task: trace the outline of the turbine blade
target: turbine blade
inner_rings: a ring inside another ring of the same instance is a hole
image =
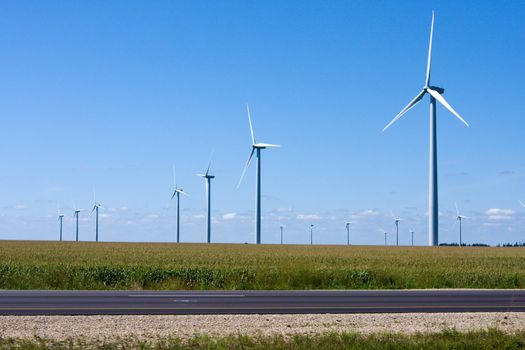
[[[182,193],[184,195],[189,197],[190,195],[187,193],[181,190],[180,193]]]
[[[212,159],[214,154],[214,150],[212,150],[209,161],[207,169],[205,174],[206,176],[210,173],[209,172],[211,165]]]
[[[254,133],[251,120],[251,116],[249,106],[250,105],[246,104],[247,111],[249,122],[250,129],[251,135],[252,145],[256,144],[255,143]]]
[[[431,68],[432,47],[433,36],[434,20],[434,11],[432,11],[432,20],[431,25],[430,38],[428,54],[427,67],[426,76],[425,87],[428,87],[430,82]]]
[[[77,209],[74,201],[72,199],[72,204],[75,211],[77,210],[75,209]]]
[[[393,124],[418,103],[423,97],[425,93],[425,90],[422,90],[408,105],[404,107],[394,119],[382,130],[383,132]]]
[[[524,203],[520,200],[519,202],[521,206],[525,208],[525,203]]]
[[[468,127],[469,125],[455,110],[451,107],[441,94],[440,94],[436,91],[430,88],[427,88],[427,91],[437,100],[454,115],[462,122]]]
[[[459,210],[457,203],[455,203],[455,205],[457,216],[459,216],[460,215]]]
[[[257,147],[272,148],[277,148],[282,146],[273,144],[260,143],[256,143],[258,144],[253,145]]]
[[[255,151],[255,149],[253,146],[252,149],[248,159],[243,170],[239,181],[237,187],[238,188],[240,187],[240,183],[241,184],[247,169],[249,166],[252,158]]]
[[[177,192],[176,189],[173,193],[172,197],[171,195],[171,200],[176,196]]]
[[[94,205],[91,211],[92,214],[95,210],[96,210],[97,206],[98,205]]]

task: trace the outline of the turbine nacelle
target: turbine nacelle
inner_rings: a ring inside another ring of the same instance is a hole
[[[445,89],[440,87],[434,86],[426,86],[422,89],[428,92],[428,91],[426,90],[431,89],[439,93],[439,94],[443,94],[445,90]]]

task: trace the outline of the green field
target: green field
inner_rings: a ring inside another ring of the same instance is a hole
[[[0,289],[355,289],[453,288],[525,288],[525,248],[453,247],[381,247],[359,246],[241,245],[231,244],[111,243],[16,241],[0,241]]]
[[[417,334],[413,335],[393,334],[382,334],[362,335],[349,333],[314,335],[310,336],[300,335],[286,339],[282,336],[254,337],[243,336],[217,337],[198,336],[187,340],[181,340],[177,338],[161,338],[154,342],[140,341],[133,339],[121,339],[117,341],[105,341],[94,343],[87,343],[81,339],[73,339],[66,341],[57,341],[42,339],[34,339],[30,340],[18,339],[0,338],[0,349],[30,349],[34,350],[47,349],[153,349],[161,350],[167,349],[205,349],[209,350],[246,349],[258,349],[262,350],[281,349],[295,349],[330,350],[345,349],[368,350],[390,349],[403,350],[442,349],[482,350],[487,349],[510,350],[525,349],[525,333],[508,334],[495,330],[464,333],[452,331],[434,334]]]

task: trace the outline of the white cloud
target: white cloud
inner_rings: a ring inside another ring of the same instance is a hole
[[[16,204],[14,207],[14,209],[21,210],[28,208],[24,205],[22,204]]]
[[[359,212],[352,215],[352,218],[371,217],[380,215],[381,214],[377,211],[371,210],[372,209],[368,209]]]
[[[485,213],[488,217],[489,220],[497,221],[501,221],[512,220],[514,216],[515,212],[515,211],[511,209],[493,208],[489,208]]]
[[[237,217],[237,213],[233,213],[235,212],[231,213],[227,213],[222,216],[223,220],[233,220]]]
[[[292,210],[292,208],[278,208],[277,211],[280,212],[291,212]]]
[[[322,218],[319,215],[315,214],[300,214],[295,217],[299,220],[319,220]]]

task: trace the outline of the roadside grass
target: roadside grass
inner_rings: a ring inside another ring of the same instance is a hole
[[[287,338],[279,335],[266,337],[260,336],[252,337],[243,335],[224,337],[218,337],[200,336],[186,340],[182,340],[178,338],[161,338],[154,341],[143,341],[132,339],[122,339],[110,341],[87,342],[80,339],[70,339],[66,341],[57,341],[37,338],[28,340],[24,339],[0,338],[0,349],[29,349],[33,350],[50,349],[140,349],[148,350],[153,349],[161,350],[166,349],[206,349],[210,350],[243,349],[258,349],[262,350],[281,349],[328,349],[332,350],[345,349],[375,350],[382,349],[410,350],[433,349],[469,349],[482,350],[487,349],[510,350],[525,349],[525,332],[509,334],[493,329],[492,330],[461,333],[452,330],[434,334],[417,334],[413,335],[393,334],[381,334],[363,335],[352,333],[333,333],[318,335],[298,335]]]
[[[61,289],[70,290],[119,289],[159,289],[163,290],[186,289],[270,290],[291,289],[380,289],[455,288],[525,288],[525,248],[461,247],[412,247],[273,245],[141,243],[116,243],[25,241],[0,241],[0,289]]]

